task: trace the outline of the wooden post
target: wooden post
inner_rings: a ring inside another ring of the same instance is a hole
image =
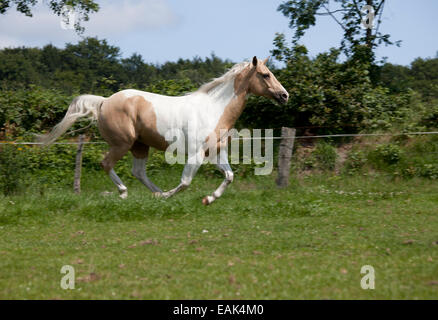
[[[84,135],[82,134],[80,135],[79,135],[77,151],[76,156],[75,164],[74,183],[74,192],[78,194],[80,193],[80,180],[81,176],[82,158],[83,145],[84,139]]]
[[[280,144],[278,166],[278,176],[276,180],[277,186],[281,188],[287,187],[289,183],[290,166],[295,137],[296,132],[295,128],[282,127],[281,133],[282,139]]]

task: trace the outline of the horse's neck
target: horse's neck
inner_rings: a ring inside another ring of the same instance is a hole
[[[246,90],[237,90],[240,85],[240,81],[237,79],[233,79],[226,82],[211,90],[208,94],[213,102],[214,108],[217,108],[221,116],[218,120],[218,126],[224,129],[228,129],[232,128],[243,110],[245,105],[247,92]]]
[[[234,79],[231,80],[226,82],[219,85],[208,92],[208,95],[212,102],[214,106],[215,107],[220,109],[221,110],[225,109],[225,108],[235,96],[234,87]]]

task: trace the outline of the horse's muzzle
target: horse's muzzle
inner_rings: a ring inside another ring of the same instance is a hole
[[[288,102],[289,94],[285,91],[279,91],[281,92],[277,92],[275,96],[275,100],[281,104],[286,104]]]

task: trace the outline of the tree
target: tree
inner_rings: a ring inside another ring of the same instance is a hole
[[[141,88],[156,79],[157,75],[157,68],[144,62],[143,58],[140,54],[134,53],[129,58],[121,59],[121,66],[123,70],[121,81],[126,85],[130,87],[134,86],[138,88]]]
[[[347,57],[351,57],[356,60],[359,59],[372,63],[374,59],[373,49],[382,44],[390,45],[393,44],[399,45],[400,41],[392,42],[389,34],[382,34],[379,29],[386,0],[291,0],[283,3],[279,6],[277,10],[290,19],[289,27],[295,30],[295,32],[292,43],[297,44],[298,40],[303,36],[306,30],[315,25],[317,16],[330,16],[340,27],[343,31],[343,37],[340,48]],[[337,9],[332,9],[334,5]],[[378,22],[373,24],[374,20]],[[375,26],[370,28],[371,24]],[[277,51],[277,55],[281,53]]]
[[[438,99],[438,58],[431,59],[427,59],[417,58],[411,64],[410,73],[413,80],[411,80],[413,89],[421,93],[422,93],[424,99],[431,99],[433,98]]]
[[[97,12],[99,9],[99,5],[92,0],[49,0],[44,2],[49,5],[49,7],[56,15],[61,16],[64,12],[64,8],[69,5],[79,16],[77,20],[74,24],[74,27],[77,33],[82,34],[85,28],[81,26],[81,21],[89,21],[89,14],[93,12]],[[0,3],[0,14],[6,13],[11,7],[11,6],[15,5],[17,11],[24,14],[29,17],[32,17],[32,8],[39,2],[36,0],[2,0]]]
[[[65,57],[65,62],[70,70],[81,73],[86,76],[80,87],[82,92],[99,92],[102,94],[108,94],[118,90],[118,85],[117,80],[121,72],[121,68],[119,61],[121,55],[119,47],[111,45],[105,40],[100,40],[93,37],[89,37],[75,44],[67,43],[64,51]]]
[[[387,87],[393,92],[398,93],[407,91],[409,88],[421,93],[422,99],[426,101],[438,99],[438,58],[416,58],[411,64],[410,66],[403,66],[387,63],[380,68],[380,80],[382,84]]]
[[[408,66],[396,65],[389,63],[385,63],[379,70],[380,76],[379,74],[380,81],[382,85],[388,88],[394,93],[399,93],[407,91],[411,86],[411,80],[410,69]]]

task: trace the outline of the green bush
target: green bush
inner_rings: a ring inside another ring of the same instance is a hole
[[[302,165],[304,170],[308,170],[316,168],[316,166],[317,166],[315,157],[311,156],[306,158],[302,161]]]
[[[321,142],[316,145],[315,149],[312,154],[314,154],[313,155],[317,161],[319,168],[323,170],[332,170],[335,168],[337,156],[336,149],[331,145],[325,142]]]
[[[26,186],[26,178],[29,172],[28,169],[28,165],[29,161],[26,152],[26,148],[19,145],[5,144],[0,145],[0,190],[4,195],[8,195],[19,192],[23,188]]]
[[[435,100],[434,103],[427,111],[419,122],[419,124],[424,126],[427,128],[438,128],[438,100]]]
[[[416,97],[415,93],[411,91],[398,94],[390,94],[390,89],[378,86],[366,91],[363,97],[361,110],[363,118],[361,122],[361,127],[368,130],[387,130],[395,127],[396,126],[402,126],[408,122],[412,117],[413,101]]]
[[[419,175],[422,177],[433,179],[433,180],[438,179],[438,164],[436,163],[434,164],[424,164],[421,168],[420,166]]]
[[[12,125],[15,129],[14,136],[26,136],[30,138],[29,132],[40,133],[45,129],[51,128],[59,122],[64,117],[66,110],[74,97],[55,90],[45,89],[38,87],[32,86],[28,89],[10,90],[0,90],[0,123]]]
[[[367,157],[365,152],[361,150],[356,150],[358,151],[351,151],[347,156],[347,158],[344,164],[344,167],[346,171],[346,173],[351,174],[355,173],[361,170],[365,165],[367,161]]]
[[[379,144],[375,149],[375,150],[370,153],[370,157],[372,161],[376,164],[382,164],[391,165],[395,164],[400,161],[403,152],[399,146],[395,144]]]

